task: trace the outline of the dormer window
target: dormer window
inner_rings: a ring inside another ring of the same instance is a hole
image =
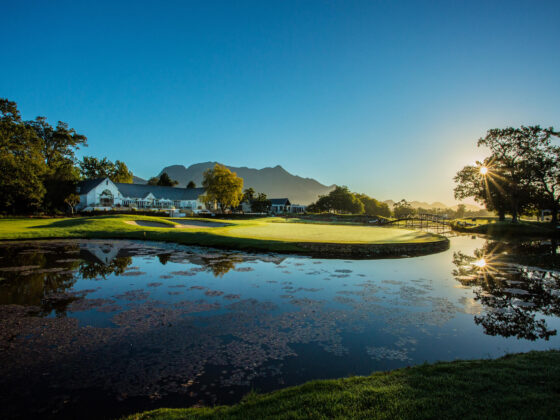
[[[108,180],[106,180],[106,185],[108,185]]]

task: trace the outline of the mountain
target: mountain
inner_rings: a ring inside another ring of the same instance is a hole
[[[136,176],[133,176],[133,184],[147,184],[147,180],[144,179]]]
[[[293,204],[301,204],[306,205],[317,200],[319,195],[328,194],[335,186],[326,186],[311,178],[305,178],[291,174],[279,165],[272,168],[268,167],[261,169],[227,166],[231,171],[235,173],[244,180],[244,189],[251,187],[257,192],[262,192],[267,194],[268,198],[289,198]],[[188,168],[182,165],[174,165],[163,168],[158,176],[165,172],[173,179],[179,182],[179,187],[184,187],[191,180],[195,182],[197,186],[202,186],[203,172],[207,169],[214,167],[216,162],[205,162],[191,165]]]

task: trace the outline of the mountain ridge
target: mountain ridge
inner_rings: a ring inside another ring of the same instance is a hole
[[[257,193],[262,192],[266,194],[270,198],[289,198],[293,204],[300,204],[307,205],[317,200],[320,195],[328,194],[334,187],[334,185],[328,186],[323,184],[312,178],[306,178],[292,174],[284,169],[280,164],[273,167],[265,167],[260,169],[245,167],[236,167],[228,165],[223,165],[225,166],[244,180],[244,189],[249,188],[253,188]],[[217,162],[208,161],[193,164],[188,167],[180,164],[170,165],[163,168],[158,175],[159,176],[165,172],[173,179],[179,182],[178,187],[185,187],[189,181],[194,181],[198,187],[202,184],[204,170],[214,167]]]

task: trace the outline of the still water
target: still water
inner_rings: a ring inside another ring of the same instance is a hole
[[[499,357],[507,353],[560,348],[560,272],[544,268],[557,244],[544,241],[509,244],[468,236],[455,236],[448,251],[424,257],[377,260],[333,260],[271,254],[250,254],[145,242],[96,240],[0,243],[0,417],[5,418],[109,418],[146,409],[234,403],[251,390],[263,392],[311,380],[356,375],[441,360]]]

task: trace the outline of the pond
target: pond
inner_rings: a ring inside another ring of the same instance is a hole
[[[556,242],[536,241],[512,244],[490,241],[480,237],[452,236],[450,250],[433,255],[413,258],[370,260],[335,260],[273,254],[250,254],[150,242],[91,240],[17,242],[0,244],[0,414],[2,418],[110,418],[147,409],[235,403],[251,390],[264,392],[317,379],[357,375],[440,360],[498,357],[507,353],[560,348],[560,272],[537,267],[550,265]]]

